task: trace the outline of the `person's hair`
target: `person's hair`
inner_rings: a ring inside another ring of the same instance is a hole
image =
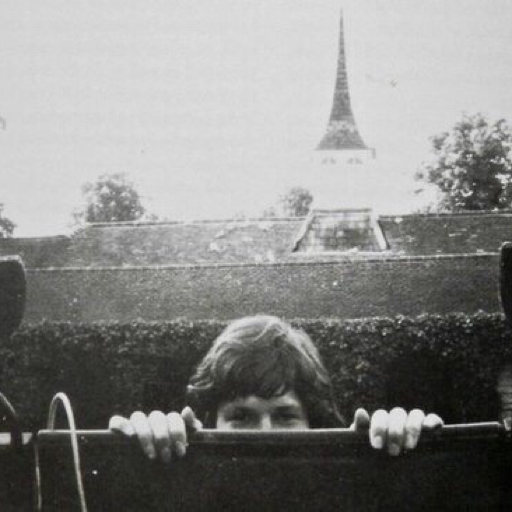
[[[266,399],[292,391],[296,393],[306,411],[311,428],[325,428],[342,426],[343,422],[335,403],[330,377],[314,344],[306,333],[273,316],[259,315],[240,319],[230,323],[215,341],[191,378],[187,390],[188,397],[207,427],[215,427],[218,407],[223,403],[242,397],[253,395]]]

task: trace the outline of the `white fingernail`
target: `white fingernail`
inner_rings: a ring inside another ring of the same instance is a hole
[[[383,438],[381,436],[377,436],[372,438],[371,439],[371,443],[372,447],[379,450],[383,448],[384,444]]]
[[[178,440],[175,444],[175,449],[176,453],[179,457],[183,457],[185,455],[186,451],[186,446],[183,442],[179,441]]]
[[[407,435],[404,443],[404,447],[409,450],[411,450],[415,448],[417,444],[417,439],[416,437],[411,435]]]

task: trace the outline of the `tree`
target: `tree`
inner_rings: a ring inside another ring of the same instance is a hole
[[[6,238],[11,237],[14,231],[16,224],[3,215],[4,205],[0,202],[0,238]]]
[[[442,133],[431,138],[433,154],[433,160],[425,164],[416,176],[417,180],[432,184],[437,188],[440,196],[439,209],[448,211],[497,209],[510,208],[512,204],[512,130],[503,118],[493,123],[481,114],[463,116],[462,120],[455,124],[451,132]]]
[[[282,208],[282,210],[285,216],[296,217],[304,216],[308,214],[310,210],[310,207],[313,201],[313,196],[307,189],[300,187],[293,187],[280,197],[279,202]]]
[[[278,217],[277,211],[275,206],[269,206],[262,211],[261,216],[263,218],[268,219],[272,219]]]
[[[75,213],[75,217],[78,221],[82,220],[93,223],[98,222],[109,222],[130,221],[139,220],[145,214],[145,209],[142,205],[140,197],[133,184],[126,178],[125,174],[119,173],[114,174],[106,174],[99,177],[96,182],[92,183],[88,182],[82,188],[83,194],[86,200],[86,204],[83,210]]]

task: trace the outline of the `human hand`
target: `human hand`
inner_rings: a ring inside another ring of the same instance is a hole
[[[109,429],[129,437],[137,437],[144,452],[151,460],[159,459],[166,463],[170,463],[174,452],[178,457],[182,457],[186,454],[187,442],[187,431],[196,431],[202,429],[202,423],[198,420],[190,407],[185,407],[180,415],[176,412],[172,412],[167,415],[160,411],[153,411],[148,415],[139,411],[135,412],[128,418],[115,415],[109,419]]]
[[[404,450],[411,450],[416,447],[423,431],[433,431],[443,426],[443,420],[436,414],[426,414],[422,411],[418,409],[414,409],[408,413],[402,408],[397,407],[388,412],[382,409],[376,411],[371,418],[366,410],[361,408],[356,410],[351,428],[356,431],[369,431],[369,440],[372,447],[379,450],[385,448],[391,456],[397,456]]]

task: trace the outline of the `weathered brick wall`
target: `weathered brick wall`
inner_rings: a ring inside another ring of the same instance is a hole
[[[402,252],[408,255],[452,254],[488,252],[497,252],[503,242],[512,240],[512,212],[462,212],[448,214],[428,215],[382,216],[378,221],[393,252]]]
[[[60,321],[83,321],[118,320],[122,322],[135,319],[156,320],[177,318],[204,319],[210,318],[227,319],[260,312],[266,312],[289,318],[305,318],[326,317],[355,318],[370,316],[418,315],[424,313],[499,311],[498,290],[498,256],[493,254],[480,255],[403,258],[330,262],[247,265],[86,269],[50,269],[28,270],[26,323],[37,322],[44,319]]]

